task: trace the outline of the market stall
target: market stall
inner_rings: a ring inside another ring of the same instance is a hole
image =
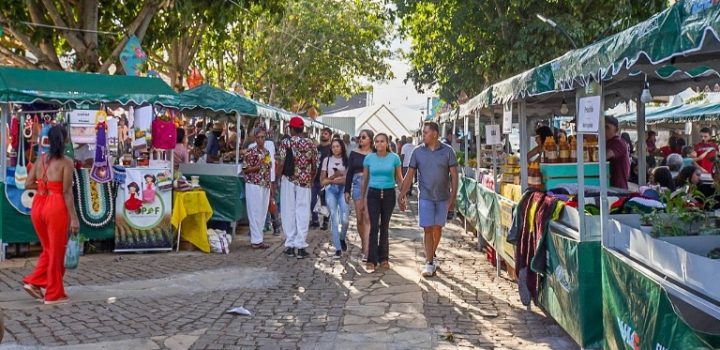
[[[689,87],[702,90],[717,83],[718,33],[720,10],[717,6],[696,6],[698,1],[680,1],[665,11],[633,27],[492,86],[492,105],[496,108],[512,102],[517,107],[520,132],[520,163],[522,188],[538,187],[545,191],[526,191],[514,215],[519,227],[532,225],[535,234],[524,234],[512,229],[507,239],[514,242],[521,300],[528,305],[533,299],[584,348],[623,349],[627,345],[637,348],[717,348],[720,300],[712,272],[720,267],[719,262],[707,256],[717,244],[717,225],[715,221],[698,236],[659,238],[639,227],[640,215],[624,208],[631,194],[624,190],[609,187],[607,161],[605,135],[605,111],[621,102],[637,100],[637,133],[640,140],[645,140],[645,104],[650,94],[662,96],[672,95]],[[575,110],[574,131],[576,163],[572,181],[565,165],[554,165],[560,145],[543,145],[541,163],[531,168],[527,155],[530,148],[530,133],[537,121],[568,114],[561,109]],[[645,167],[645,143],[640,141],[638,157],[642,174]],[[671,218],[675,229],[686,226]],[[712,217],[712,213],[704,212],[703,217]],[[597,325],[601,317],[605,327]],[[642,205],[636,208],[653,211]],[[645,185],[642,176],[638,185]]]
[[[2,121],[5,126],[0,147],[3,154],[0,168],[6,176],[2,178],[3,199],[0,205],[3,226],[0,232],[2,244],[37,242],[29,217],[33,192],[22,189],[22,175],[33,158],[44,151],[47,132],[53,123],[67,123],[74,147],[68,147],[69,155],[78,160],[82,157],[82,151],[89,155],[85,165],[79,164],[75,176],[76,205],[81,219],[81,233],[89,239],[99,240],[113,238],[117,224],[114,198],[117,191],[113,175],[111,157],[118,155],[120,143],[116,133],[125,126],[112,113],[119,108],[127,113],[132,108],[144,106],[171,106],[176,103],[177,94],[160,79],[53,71],[32,70],[6,67],[0,67],[0,100],[2,104]]]
[[[212,210],[212,220],[232,223],[232,234],[234,235],[237,222],[247,218],[245,202],[245,185],[241,175],[241,153],[242,135],[237,134],[233,160],[224,163],[221,156],[219,163],[189,163],[181,164],[179,170],[187,179],[195,176],[199,177],[199,185],[205,191]],[[243,124],[243,116],[256,118],[258,114],[258,109],[255,102],[243,96],[204,84],[180,94],[180,108],[188,117],[196,117],[201,116],[217,123],[225,123],[234,122],[239,133]],[[267,110],[263,115],[268,115]]]

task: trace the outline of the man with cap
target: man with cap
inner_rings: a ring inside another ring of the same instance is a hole
[[[280,188],[281,194],[281,216],[282,226],[286,236],[284,253],[288,256],[294,256],[301,260],[309,255],[305,250],[308,245],[306,241],[310,222],[310,207],[313,181],[317,170],[318,160],[318,151],[314,142],[310,139],[302,136],[304,129],[304,120],[296,115],[289,122],[291,138],[281,140],[276,155],[276,178],[281,178]],[[284,164],[289,154],[292,154],[292,164]]]
[[[609,116],[605,118],[606,152],[607,158],[610,163],[610,186],[627,190],[630,171],[630,164],[629,145],[619,136],[619,123],[616,118]]]

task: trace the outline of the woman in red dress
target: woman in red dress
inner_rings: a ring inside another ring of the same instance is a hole
[[[36,195],[33,200],[31,219],[43,249],[34,271],[23,280],[24,284],[23,288],[33,297],[43,301],[47,305],[63,303],[68,301],[63,284],[65,251],[68,238],[68,230],[76,235],[80,227],[74,204],[72,190],[73,170],[74,166],[73,160],[63,154],[68,135],[66,129],[59,124],[51,128],[48,134],[50,145],[50,151],[37,159],[26,181],[26,189],[37,189]],[[44,295],[42,289],[46,289]]]

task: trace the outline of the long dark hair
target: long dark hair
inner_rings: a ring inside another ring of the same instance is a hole
[[[675,189],[675,185],[673,182],[672,176],[669,168],[665,167],[658,167],[654,169],[652,174],[654,181],[656,184],[669,189],[673,192]]]
[[[48,135],[50,145],[49,154],[51,158],[57,159],[61,159],[64,155],[65,150],[65,146],[68,134],[66,129],[62,125],[58,124],[50,128]]]
[[[691,180],[693,175],[697,170],[694,166],[686,166],[681,169],[676,178],[676,187],[680,187],[688,184]]]
[[[347,167],[348,165],[348,157],[347,155],[345,143],[339,138],[335,138],[331,140],[331,151],[333,144],[337,142],[340,145],[341,149],[341,156],[343,164],[343,166]],[[332,150],[330,155],[334,156],[334,154],[332,154]]]
[[[368,129],[364,129],[360,131],[358,135],[358,148],[361,148],[360,142],[360,138],[359,136],[363,133],[365,133],[369,139],[370,141],[370,148],[372,152],[375,152],[374,141],[374,136],[375,136],[373,131]]]
[[[392,153],[391,145],[390,144],[390,140],[388,135],[384,133],[378,133],[373,140],[373,144],[375,139],[382,136],[383,137],[386,139],[387,147],[387,151],[388,153]],[[374,148],[374,152],[377,152],[376,148],[375,150]]]

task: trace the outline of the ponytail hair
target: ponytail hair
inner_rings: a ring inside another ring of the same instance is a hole
[[[61,159],[64,155],[66,142],[68,134],[64,126],[59,124],[51,127],[48,133],[49,142],[50,144],[49,155],[51,159]]]

